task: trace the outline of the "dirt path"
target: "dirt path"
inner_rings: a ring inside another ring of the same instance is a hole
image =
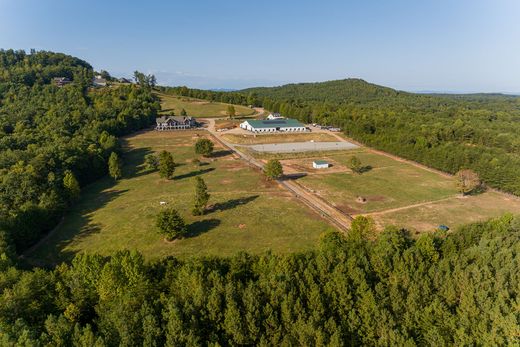
[[[435,203],[440,202],[446,201],[458,198],[458,196],[450,196],[450,197],[434,200],[404,206],[380,211],[371,212],[367,213],[363,213],[353,214],[353,216],[359,216],[357,215],[368,216],[373,216],[382,215],[388,213],[396,212],[408,209],[417,207],[430,205]]]
[[[350,228],[352,217],[349,215],[343,213],[327,202],[320,199],[313,194],[302,187],[292,180],[278,180],[278,183],[290,192],[303,203],[315,211],[320,215],[336,226],[341,230],[346,232]],[[220,133],[215,131],[215,119],[205,119],[208,124],[207,129],[220,144],[228,148],[236,153],[244,160],[250,164],[260,169],[263,169],[263,163],[249,155],[237,149],[236,145],[229,143],[223,139]]]

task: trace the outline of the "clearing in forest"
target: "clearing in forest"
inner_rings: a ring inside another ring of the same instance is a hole
[[[194,117],[210,118],[213,117],[226,117],[227,108],[229,104],[204,100],[181,96],[157,93],[161,100],[162,113],[173,111],[176,115],[180,115],[181,110],[185,109],[188,115]],[[249,107],[237,105],[233,105],[235,109],[237,117],[241,117],[253,115],[255,111]]]
[[[202,131],[143,132],[123,139],[125,148],[123,178],[116,182],[107,177],[98,181],[83,189],[80,199],[53,234],[28,256],[30,260],[44,264],[53,264],[66,259],[79,252],[85,252],[109,255],[120,249],[137,249],[150,259],[170,255],[181,256],[204,255],[230,255],[240,251],[257,253],[269,250],[279,253],[299,251],[314,248],[322,232],[333,228],[275,183],[265,181],[262,174],[216,143],[214,155],[207,159],[195,155],[193,146],[196,140],[210,134]],[[155,217],[161,208],[174,206],[187,221],[190,233],[188,237],[168,243],[156,232]],[[171,151],[177,164],[174,180],[161,179],[157,172],[148,171],[143,167],[144,155],[165,150]],[[211,194],[209,212],[203,216],[191,216],[194,198],[195,176],[201,176],[205,181]],[[201,158],[202,166],[192,161],[196,158]]]

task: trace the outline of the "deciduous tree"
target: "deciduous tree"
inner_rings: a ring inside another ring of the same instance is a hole
[[[279,160],[274,159],[270,159],[266,164],[264,168],[264,172],[266,177],[270,180],[277,179],[283,176],[283,169],[282,165]]]
[[[204,138],[200,138],[195,144],[195,150],[196,154],[202,155],[206,157],[210,156],[212,154],[214,146],[213,142],[208,139]]]
[[[455,176],[456,176],[457,181],[456,181],[459,192],[463,195],[469,194],[481,185],[481,182],[478,175],[473,171],[468,169],[464,169],[457,172]]]
[[[175,163],[173,157],[171,153],[167,151],[162,151],[159,156],[159,171],[160,177],[164,178],[171,179],[175,170]]]
[[[187,228],[185,223],[183,219],[176,210],[172,208],[168,208],[158,213],[156,220],[156,225],[160,233],[164,235],[166,239],[170,241],[176,238],[184,236],[187,232]]]
[[[117,180],[122,177],[122,175],[121,162],[117,153],[113,152],[112,152],[109,158],[109,175],[116,180]]]

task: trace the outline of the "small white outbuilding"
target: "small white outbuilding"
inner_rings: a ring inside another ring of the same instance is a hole
[[[313,161],[313,168],[318,169],[330,168],[330,164],[328,162],[321,160],[317,160]]]

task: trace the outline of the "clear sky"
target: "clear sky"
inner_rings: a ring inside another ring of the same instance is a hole
[[[290,82],[319,81],[356,77],[375,83],[409,91],[510,92],[520,93],[520,0],[398,0],[394,1],[374,0],[359,1],[333,0],[267,0],[257,1],[235,0],[176,1],[90,0],[0,0],[0,48],[28,49],[32,48],[64,52],[85,59],[97,69],[105,69],[117,76],[130,75],[135,70],[156,74],[160,83],[205,88],[238,88],[263,85],[277,85]]]

